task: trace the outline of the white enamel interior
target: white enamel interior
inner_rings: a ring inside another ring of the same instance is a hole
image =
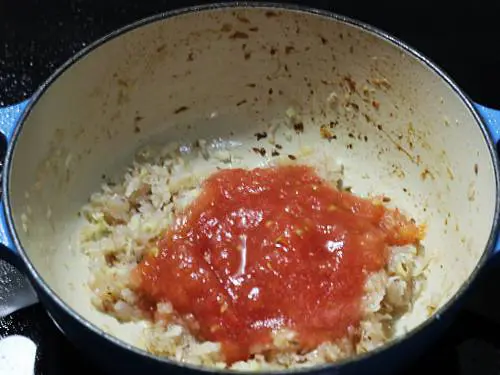
[[[346,182],[358,194],[384,194],[392,198],[392,203],[429,227],[424,244],[433,257],[427,288],[412,311],[401,323],[399,329],[403,332],[426,320],[429,301],[442,304],[452,296],[472,272],[485,248],[493,224],[496,189],[493,163],[484,137],[473,115],[449,84],[422,62],[378,36],[352,25],[319,15],[288,10],[230,8],[190,13],[154,22],[128,32],[102,45],[67,69],[46,91],[27,118],[13,154],[10,193],[13,217],[22,246],[46,283],[72,308],[91,322],[118,337],[141,348],[139,326],[132,324],[124,325],[94,310],[90,304],[87,263],[76,245],[77,212],[102,182],[101,175],[120,175],[138,147],[147,143],[220,137],[243,142],[240,152],[259,166],[265,160],[250,150],[257,144],[254,134],[272,123],[286,121],[286,109],[293,107],[303,117],[305,132],[294,137],[288,152],[293,153],[305,145],[317,152],[319,162],[345,164]],[[338,139],[329,142],[320,137],[320,125],[338,122],[333,130]]]

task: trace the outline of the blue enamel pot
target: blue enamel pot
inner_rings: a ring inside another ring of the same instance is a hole
[[[83,219],[77,213],[100,186],[103,176],[121,176],[137,148],[155,142],[234,138],[246,150],[249,161],[261,156],[250,150],[257,145],[254,135],[270,124],[284,122],[291,107],[303,117],[304,133],[289,135],[290,148],[306,147],[309,153],[324,152],[326,162],[339,161],[345,166],[345,180],[359,193],[376,193],[390,196],[394,204],[428,226],[424,244],[429,260],[424,288],[401,324],[397,336],[381,347],[339,362],[292,370],[296,372],[352,374],[393,372],[412,362],[448,325],[474,281],[498,251],[499,191],[499,162],[495,145],[500,138],[500,112],[474,103],[438,66],[403,42],[369,25],[327,12],[288,5],[238,2],[194,7],[161,14],[127,26],[88,46],[56,71],[29,100],[0,111],[0,130],[8,145],[3,174],[3,193],[0,211],[0,254],[18,267],[30,281],[39,300],[60,330],[93,361],[112,373],[191,373],[214,372],[211,368],[152,355],[145,350],[140,325],[120,322],[94,308],[91,302],[89,258],[79,247],[79,230]],[[323,139],[320,128],[330,123],[336,136]]]

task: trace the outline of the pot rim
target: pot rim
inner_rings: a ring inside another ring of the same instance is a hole
[[[269,371],[275,374],[306,373],[327,370],[333,370],[349,364],[365,360],[373,356],[388,351],[403,342],[409,340],[428,328],[435,322],[459,300],[474,281],[494,249],[500,223],[500,201],[498,194],[500,185],[499,160],[494,144],[483,120],[470,99],[449,76],[427,57],[397,38],[378,28],[354,19],[328,11],[300,5],[284,3],[246,1],[227,3],[216,3],[192,6],[159,13],[139,20],[118,29],[91,43],[74,55],[56,70],[35,92],[16,126],[5,160],[4,178],[2,183],[3,193],[2,202],[5,209],[7,224],[18,252],[24,263],[31,279],[52,299],[59,308],[89,330],[121,348],[168,366],[174,366],[207,373],[234,372],[242,374],[255,374],[248,371],[223,370],[178,362],[165,357],[159,357],[125,342],[106,332],[86,319],[65,303],[43,279],[30,260],[20,243],[12,217],[9,182],[12,171],[12,160],[17,140],[32,109],[50,86],[63,73],[82,58],[110,40],[120,37],[128,32],[153,23],[163,21],[176,16],[204,11],[252,8],[291,11],[313,16],[322,17],[354,27],[378,37],[400,49],[418,60],[439,76],[459,97],[474,117],[484,136],[493,162],[496,186],[495,214],[489,238],[484,251],[474,269],[455,294],[431,316],[404,335],[393,339],[376,349],[332,363],[320,364],[307,368],[273,371]]]

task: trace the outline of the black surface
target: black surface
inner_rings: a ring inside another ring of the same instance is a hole
[[[66,0],[28,0],[17,2],[4,0],[0,2],[0,105],[8,105],[30,96],[39,84],[50,75],[53,70],[85,45],[113,30],[138,19],[176,7],[201,3],[190,1],[154,0],[143,1],[131,0],[72,1]],[[311,6],[328,9],[370,23],[399,37],[425,54],[439,65],[475,100],[486,105],[500,107],[500,27],[495,21],[500,13],[500,3],[480,7],[477,2],[455,3],[453,7],[439,9],[437,4],[427,4],[420,2],[362,2],[317,0],[306,2]],[[407,374],[421,374],[436,369],[445,374],[500,374],[500,305],[496,298],[500,284],[499,272],[496,268],[485,276],[472,296],[469,308],[462,311],[446,335],[434,344],[419,362],[410,368]],[[0,320],[0,336],[22,334],[32,338],[38,346],[37,374],[47,375],[77,373],[99,374],[54,327],[40,306],[33,306]]]

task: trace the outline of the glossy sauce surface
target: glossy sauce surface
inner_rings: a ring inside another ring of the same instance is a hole
[[[312,168],[300,165],[249,170],[237,169],[222,170],[210,176],[204,183],[201,194],[176,221],[176,225],[158,241],[159,254],[144,259],[136,270],[141,295],[153,306],[158,302],[169,300],[179,318],[188,317],[197,324],[188,324],[192,333],[200,339],[220,342],[227,362],[247,359],[253,353],[272,348],[272,332],[289,329],[295,332],[295,344],[300,351],[313,349],[321,343],[345,337],[350,327],[356,327],[362,317],[361,304],[367,274],[385,267],[390,245],[400,245],[418,242],[420,234],[415,224],[396,211],[386,209],[383,205],[335,189],[316,174]]]

